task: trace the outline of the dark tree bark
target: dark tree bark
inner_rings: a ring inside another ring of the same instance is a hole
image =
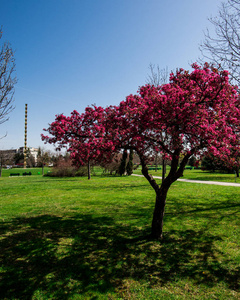
[[[133,172],[133,149],[130,149],[129,159],[126,167],[126,171],[128,176],[130,176]]]
[[[164,158],[162,161],[162,183],[164,181],[166,172],[166,163]]]
[[[127,153],[127,149],[124,149],[124,150],[121,161],[119,168],[119,172],[120,176],[124,175],[126,171],[126,167],[127,155],[128,155]]]
[[[160,189],[156,194],[156,198],[154,211],[153,213],[151,237],[154,239],[162,239],[163,235],[163,221],[165,209],[166,200],[167,196],[168,188],[163,186],[162,185]]]
[[[168,191],[172,183],[174,182],[183,175],[183,172],[189,158],[193,154],[186,154],[179,166],[179,158],[180,150],[176,150],[172,158],[171,167],[170,171],[168,175],[162,182],[161,186],[158,185],[152,175],[148,173],[148,168],[146,162],[145,157],[140,154],[139,155],[141,161],[142,169],[142,173],[147,180],[155,191],[156,195],[155,207],[154,209],[152,222],[151,237],[154,239],[163,239],[163,222],[166,202],[167,196]]]
[[[236,173],[236,177],[240,178],[239,177],[239,167],[236,167],[235,171]]]
[[[0,160],[0,177],[2,177],[2,171],[3,163],[3,159],[1,155]]]

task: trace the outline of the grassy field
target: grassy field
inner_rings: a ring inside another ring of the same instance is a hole
[[[12,178],[6,177],[0,178],[0,218],[1,222],[0,253],[1,258],[0,273],[0,299],[153,299],[239,299],[240,247],[240,236],[239,223],[240,211],[239,202],[240,188],[177,182],[170,189],[167,202],[164,226],[164,238],[162,242],[149,240],[150,226],[154,203],[154,192],[144,178],[95,176],[90,181],[85,178],[53,178],[38,176]]]
[[[236,178],[234,174],[221,173],[216,171],[216,172],[203,171],[200,169],[195,169],[191,170],[187,169],[184,172],[184,176],[181,178],[196,180],[213,181],[234,182],[240,183],[240,178]],[[11,169],[3,169],[2,174],[3,177],[9,177],[11,173],[20,173],[20,177],[25,172],[31,172],[33,176],[34,175],[42,175],[42,169],[40,168],[29,168],[25,169],[19,168],[15,168]],[[103,169],[99,167],[94,167],[94,174],[96,175],[100,175],[103,173]],[[156,176],[162,176],[162,171],[160,170],[157,171],[153,170],[148,171],[153,175]],[[50,173],[51,169],[52,168],[46,167],[44,169],[44,174],[47,174],[48,170]],[[133,172],[136,174],[142,174],[141,171],[141,167],[138,168],[138,169]],[[167,170],[166,175],[167,175],[171,167],[167,166]]]
[[[191,169],[185,169],[184,173],[182,178],[187,179],[197,180],[210,181],[235,182],[240,184],[240,178],[236,178],[234,174],[221,173],[216,171],[216,172],[203,171],[200,169],[195,169],[189,170]],[[158,169],[157,173],[155,170],[150,170],[149,173],[150,173],[154,176],[162,176],[162,171]],[[141,174],[141,168],[139,167],[138,169],[133,172],[136,174]],[[166,175],[167,175],[171,167],[167,166],[167,170]]]
[[[14,168],[10,169],[3,169],[2,172],[2,177],[9,177],[11,173],[19,173],[21,177],[25,172],[27,173],[31,172],[32,175],[42,175],[42,168],[25,168],[27,169],[19,168]],[[47,174],[48,171],[52,169],[48,167],[44,167],[44,174]]]

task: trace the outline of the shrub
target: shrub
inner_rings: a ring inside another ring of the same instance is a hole
[[[86,176],[87,174],[87,167],[80,167],[78,170],[74,165],[73,167],[72,162],[68,157],[67,159],[61,158],[63,159],[59,159],[56,165],[52,170],[52,172],[48,173],[47,176],[56,177],[69,177],[82,176]]]

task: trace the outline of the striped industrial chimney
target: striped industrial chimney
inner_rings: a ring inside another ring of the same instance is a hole
[[[27,104],[25,104],[25,129],[24,144],[24,169],[26,169],[27,161]]]

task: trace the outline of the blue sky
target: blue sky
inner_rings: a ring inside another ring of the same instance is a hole
[[[167,67],[169,71],[179,68],[191,69],[190,65],[200,57],[199,45],[204,38],[203,31],[211,26],[207,18],[216,15],[221,1],[216,0],[77,0],[1,0],[0,23],[3,28],[3,34],[2,41],[9,41],[15,51],[17,83],[15,91],[15,109],[10,115],[10,120],[0,126],[0,137],[7,133],[7,137],[0,140],[0,149],[9,149],[23,146],[24,140],[24,117],[25,103],[28,103],[28,146],[52,148],[41,141],[40,135],[47,126],[55,119],[55,115],[61,113],[69,115],[74,109],[82,113],[85,107],[92,104],[104,106],[116,105],[128,95],[137,92],[138,87],[146,83],[150,63],[158,65],[162,68]]]

